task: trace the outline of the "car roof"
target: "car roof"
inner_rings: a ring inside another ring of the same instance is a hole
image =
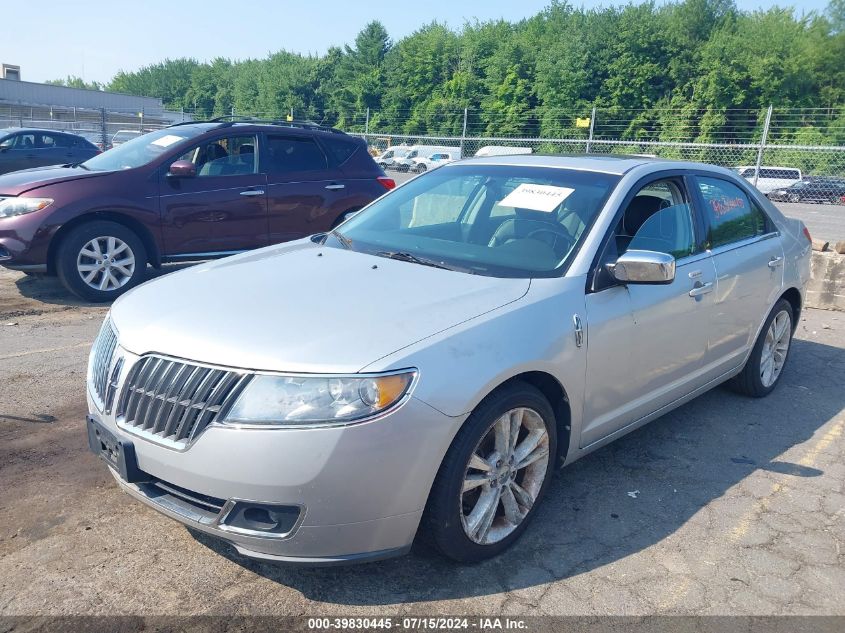
[[[58,133],[72,135],[79,135],[79,131],[72,130],[54,129],[23,127],[17,127],[13,128],[8,128],[0,129],[0,135],[15,133],[41,133],[56,134]]]
[[[533,154],[529,155],[507,155],[469,158],[446,166],[452,168],[463,164],[543,167],[589,171],[618,175],[623,175],[635,168],[646,165],[653,167],[655,171],[659,169],[700,169],[710,171],[721,171],[721,168],[701,163],[636,156],[618,155],[594,155],[590,154],[570,155],[552,155]]]
[[[354,138],[359,138],[347,134],[341,130],[306,121],[279,121],[247,120],[225,120],[195,121],[178,123],[168,127],[186,127],[199,129],[203,133],[231,128],[243,131],[273,131],[279,133],[309,135],[314,133],[326,136]]]

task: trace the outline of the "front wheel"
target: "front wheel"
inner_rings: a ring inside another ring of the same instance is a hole
[[[742,372],[732,379],[731,386],[738,392],[753,397],[764,397],[773,391],[779,381],[786,363],[793,332],[793,313],[791,304],[782,298],[777,303],[768,316]]]
[[[59,277],[66,288],[78,296],[88,301],[101,302],[113,300],[142,281],[146,273],[147,255],[143,243],[137,235],[125,226],[111,221],[94,221],[77,226],[62,240],[57,255],[56,266]]]
[[[445,556],[460,562],[476,562],[495,556],[509,547],[522,535],[540,502],[552,476],[557,437],[554,413],[547,399],[532,385],[516,383],[486,398],[470,416],[455,438],[444,459],[433,486],[422,524],[423,538],[430,541]]]

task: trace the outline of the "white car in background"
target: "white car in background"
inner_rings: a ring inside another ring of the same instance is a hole
[[[440,152],[429,155],[429,157],[422,157],[413,159],[411,170],[416,173],[421,173],[458,160],[459,155],[451,152]]]
[[[461,158],[461,151],[460,147],[446,146],[420,145],[412,145],[410,149],[404,156],[395,160],[392,167],[401,172],[408,172],[412,170],[419,160],[429,158],[435,154],[444,153],[449,153],[455,161]]]
[[[410,146],[398,146],[389,148],[375,158],[376,163],[384,170],[391,168],[395,168],[398,160],[404,159],[411,150]]]
[[[802,180],[802,173],[800,169],[788,167],[766,166],[759,167],[759,176],[755,184],[755,178],[756,166],[740,166],[735,168],[735,171],[749,182],[755,185],[760,192],[766,194],[778,189],[784,189]]]

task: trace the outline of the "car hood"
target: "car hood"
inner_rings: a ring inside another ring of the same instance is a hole
[[[39,167],[12,172],[0,176],[0,195],[19,195],[31,190],[48,185],[86,178],[93,178],[105,176],[113,172],[92,172],[79,167],[64,167],[58,165],[43,167]]]
[[[156,353],[213,364],[272,371],[353,373],[388,354],[525,296],[531,282],[526,279],[500,279],[451,271],[344,250],[319,246],[307,239],[190,268],[147,283],[120,298],[112,307],[112,318],[122,347],[135,354]]]

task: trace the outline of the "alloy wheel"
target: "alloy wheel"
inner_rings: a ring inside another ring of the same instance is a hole
[[[466,536],[476,543],[486,545],[500,542],[516,529],[527,516],[540,492],[549,467],[549,435],[542,417],[533,409],[520,407],[508,411],[496,419],[478,443],[467,464],[460,496],[461,520]]]
[[[93,289],[101,291],[112,291],[123,287],[131,280],[136,268],[135,256],[129,245],[121,239],[111,236],[102,236],[91,239],[83,246],[78,255],[76,264],[77,270],[84,283]]]
[[[787,311],[781,311],[773,319],[766,334],[762,350],[760,362],[760,377],[762,385],[767,388],[776,382],[784,366],[791,341],[791,318]]]

